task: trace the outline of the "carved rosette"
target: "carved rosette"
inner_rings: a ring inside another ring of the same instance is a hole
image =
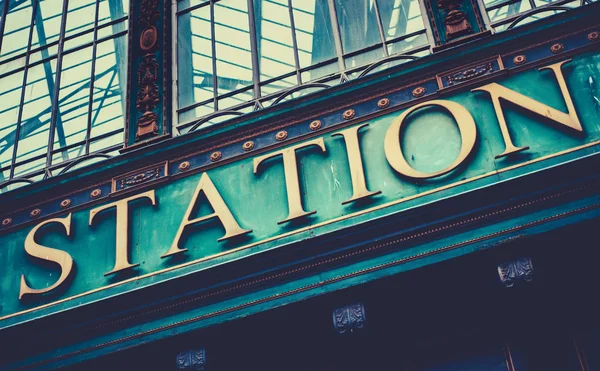
[[[334,309],[332,313],[333,317],[334,328],[338,334],[342,334],[364,328],[366,318],[364,305],[360,303],[348,305],[343,307]]]
[[[514,261],[509,262],[501,264],[497,266],[499,277],[502,284],[506,287],[512,287],[518,282],[531,282],[533,278],[533,267],[531,259],[527,258],[521,258]]]
[[[438,7],[445,13],[444,20],[444,24],[446,28],[446,38],[449,40],[473,33],[473,29],[467,18],[467,14],[462,10],[462,0],[438,0]]]
[[[139,21],[140,25],[144,27],[140,33],[139,46],[144,54],[140,65],[137,72],[138,93],[136,99],[136,107],[142,114],[137,121],[136,141],[151,136],[158,134],[159,129],[158,122],[159,118],[157,113],[154,112],[160,102],[160,95],[159,88],[157,83],[159,78],[159,65],[156,58],[156,51],[158,44],[158,31],[156,25],[160,14],[158,8],[159,4],[158,0],[142,0],[141,4]]]

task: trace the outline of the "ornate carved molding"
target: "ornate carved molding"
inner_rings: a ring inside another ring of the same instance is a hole
[[[334,309],[332,313],[333,318],[334,328],[339,334],[356,331],[355,330],[364,328],[366,319],[364,305],[361,303],[354,303],[356,304],[347,305],[343,307]]]
[[[206,360],[206,353],[204,348],[200,349],[190,350],[179,353],[176,357],[176,364],[178,370],[205,370]]]
[[[170,45],[165,37],[169,32],[165,29],[167,12],[166,8],[167,0],[143,0],[136,2],[131,2],[131,13],[129,51],[129,74],[127,119],[125,151],[130,147],[136,147],[144,143],[164,138],[169,134],[167,115],[170,106],[168,102],[168,93],[165,89],[168,73],[166,68]]]
[[[438,8],[442,9],[445,14],[444,19],[444,23],[446,30],[446,36],[448,40],[450,40],[473,33],[473,28],[467,18],[467,14],[463,11],[462,0],[438,0]]]
[[[168,175],[168,163],[167,161],[158,164],[121,175],[112,179],[112,183],[111,192],[115,193],[120,191],[136,189],[143,186],[163,180],[165,180]]]
[[[519,259],[509,262],[504,263],[497,266],[499,276],[500,280],[505,287],[512,287],[518,282],[531,282],[533,278],[533,267],[532,262],[530,258],[519,258]]]
[[[158,0],[142,0],[140,10],[139,24],[144,27],[140,34],[139,44],[140,48],[145,54],[139,67],[137,73],[138,92],[136,102],[136,108],[143,114],[137,121],[136,141],[151,136],[158,135],[158,116],[154,111],[160,102],[159,93],[159,88],[157,83],[159,75],[159,65],[156,58],[156,50],[158,46],[158,32],[155,26],[160,16],[158,9],[159,4]]]

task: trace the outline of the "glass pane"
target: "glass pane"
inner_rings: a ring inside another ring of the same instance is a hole
[[[213,98],[212,44],[211,39],[210,8],[206,6],[180,16],[178,22],[178,63],[183,68],[178,69],[179,93],[179,107],[185,107],[197,102]],[[188,66],[192,66],[191,70]]]
[[[80,151],[84,148],[81,143],[85,140],[87,129],[88,110],[90,91],[92,60],[92,46],[78,51],[64,55],[63,62],[60,85],[59,100],[59,115],[57,116],[54,149],[58,150],[64,147],[78,144],[77,148],[79,155],[84,154]],[[62,159],[70,159],[69,155],[74,153],[63,151],[60,155],[54,156],[59,158],[55,158],[52,163],[58,163]]]
[[[344,53],[350,53],[381,42],[377,21],[378,23],[374,5],[374,0],[336,0],[335,2]]]
[[[260,80],[264,81],[296,70],[295,63],[289,10],[287,6],[287,0],[254,0],[256,22],[259,64],[260,66]]]
[[[21,123],[21,128],[17,154],[17,161],[20,162],[26,159],[39,155],[45,155],[47,148],[51,113],[51,99],[54,89],[56,63],[55,59],[28,69],[27,81]],[[20,172],[29,172],[32,168],[28,166],[20,167]],[[45,156],[43,161],[45,164]]]
[[[292,4],[299,54],[300,65],[302,69],[336,57],[335,46],[329,10],[327,1],[317,0],[293,0]]]
[[[99,26],[108,23],[113,20],[119,19],[127,15],[129,7],[129,0],[100,0],[99,9],[98,22]],[[126,28],[123,23],[119,23],[119,24],[111,26],[112,30],[112,33],[116,33],[125,30]]]
[[[425,33],[419,34],[402,40],[388,45],[388,52],[390,55],[395,54],[402,54],[408,51],[427,45],[428,43],[427,37]]]
[[[32,48],[34,48],[47,45],[58,40],[59,38],[62,16],[61,18],[63,4],[63,0],[40,0],[35,20],[35,27],[34,38]]]
[[[95,16],[96,4],[96,0],[68,0],[68,11],[66,23],[66,37],[84,31],[93,29]]]
[[[319,79],[328,75],[334,74],[338,72],[338,65],[336,60],[336,62],[319,67],[308,71],[302,72],[302,80],[304,83],[313,81]]]
[[[190,110],[182,112],[178,115],[180,124],[185,124],[214,112],[214,106],[212,102],[205,105],[200,106]]]
[[[298,85],[297,78],[295,74],[293,76],[278,80],[270,83],[261,87],[261,92],[262,90],[263,95],[268,95]]]
[[[2,60],[25,52],[27,48],[27,41],[29,36],[29,32],[32,13],[31,1],[27,0],[22,2],[15,0],[9,0],[9,10],[5,22],[5,27],[2,44],[2,49],[0,52],[0,60]]]
[[[349,68],[361,66],[365,65],[370,64],[383,57],[384,56],[382,48],[377,48],[377,49],[369,51],[350,57],[346,57],[345,60],[346,67]]]
[[[207,3],[210,1],[208,0],[178,0],[177,5],[177,11],[181,11],[186,9],[192,6],[195,6],[203,3]]]
[[[219,109],[222,110],[236,106],[252,100],[253,96],[253,93],[251,89],[247,90],[233,95],[234,96],[219,99]]]
[[[248,11],[246,2],[235,0],[224,0],[214,4],[215,20],[216,53],[217,67],[217,86],[219,95],[245,87],[252,85],[252,68],[249,29]]]
[[[100,146],[108,146],[120,143],[123,137],[121,132],[125,124],[125,119],[126,71],[126,55],[121,55],[119,51],[119,45],[125,44],[127,40],[126,36],[122,36],[116,39],[106,41],[98,45],[95,73],[93,104],[93,108],[91,114],[91,137],[95,138],[101,135],[120,130],[118,134],[114,134],[102,141],[94,141],[90,147],[92,152],[105,147]]]
[[[0,168],[10,165],[15,139],[15,132],[23,79],[23,72],[19,72],[0,79]]]
[[[378,0],[377,2],[381,17],[384,33],[387,40],[393,39],[425,29],[418,0]]]
[[[518,14],[531,9],[531,6],[528,0],[520,0],[520,1],[507,5],[501,7],[490,11],[488,13],[490,20],[493,23],[501,20]]]

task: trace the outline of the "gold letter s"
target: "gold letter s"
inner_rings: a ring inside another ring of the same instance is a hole
[[[36,258],[60,264],[61,272],[59,279],[52,285],[44,289],[32,289],[27,285],[24,274],[21,277],[19,299],[26,295],[43,294],[51,291],[58,287],[67,279],[73,268],[73,259],[67,252],[43,246],[35,242],[35,235],[40,228],[51,223],[59,223],[64,227],[67,236],[71,235],[71,213],[67,217],[50,219],[39,224],[32,229],[26,238],[24,247],[27,254]]]

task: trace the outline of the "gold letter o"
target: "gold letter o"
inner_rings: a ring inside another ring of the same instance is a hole
[[[470,153],[474,147],[477,135],[476,125],[473,118],[466,108],[459,104],[454,102],[443,100],[434,100],[415,105],[404,112],[391,124],[386,134],[384,142],[384,148],[387,159],[389,163],[397,172],[410,178],[427,179],[437,177],[449,173],[462,163]],[[462,143],[460,153],[454,162],[446,168],[436,172],[430,173],[421,172],[415,169],[408,164],[403,154],[399,138],[402,126],[407,116],[419,109],[428,106],[437,106],[445,108],[455,119],[459,129]]]

